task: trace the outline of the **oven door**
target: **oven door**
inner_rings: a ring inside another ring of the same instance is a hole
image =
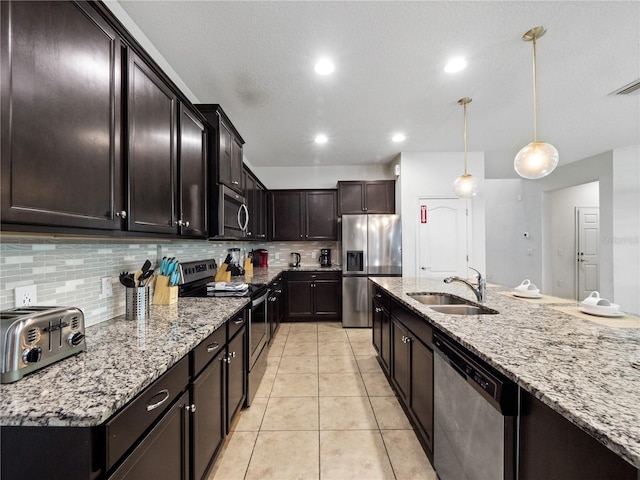
[[[249,324],[249,370],[252,370],[262,351],[269,339],[269,328],[267,314],[267,307],[268,289],[265,288],[259,295],[252,299],[252,305]]]

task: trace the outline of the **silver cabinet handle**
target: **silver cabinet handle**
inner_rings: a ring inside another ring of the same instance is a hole
[[[186,405],[185,408],[188,411],[195,413],[196,409],[196,405],[194,404],[190,404],[192,405]]]
[[[127,216],[127,212],[123,210],[118,212],[117,212],[114,214],[118,217],[122,217],[120,218],[125,219]]]
[[[382,298],[382,295],[380,293],[376,293],[375,296],[377,298]]]
[[[168,400],[170,395],[168,389],[163,389],[153,396],[152,398],[154,398],[160,395],[164,395],[165,396],[161,400],[156,403],[151,404],[147,403],[146,409],[148,412],[153,410],[157,408],[167,401]]]
[[[219,344],[218,342],[214,342],[209,345],[208,345],[206,349],[207,353],[210,353],[219,348]]]
[[[231,353],[231,357],[234,358],[236,357],[236,353],[235,351]]]
[[[190,222],[188,221],[178,220],[177,223],[177,225],[183,227],[188,228],[190,224]]]
[[[244,321],[244,319],[238,319],[240,320],[236,320],[233,322],[237,325],[239,325],[243,323]]]
[[[234,185],[239,185],[239,182],[237,181],[232,181],[231,183]]]
[[[375,312],[378,313],[382,312],[382,309],[378,307],[375,307]]]

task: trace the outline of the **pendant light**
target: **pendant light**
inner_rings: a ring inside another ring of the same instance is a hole
[[[545,27],[540,26],[527,31],[522,37],[524,41],[532,41],[533,45],[533,92],[534,114],[534,141],[521,149],[516,156],[514,162],[514,167],[517,173],[522,177],[528,179],[537,179],[548,175],[558,166],[559,156],[557,149],[553,145],[537,141],[537,106],[536,57],[536,40],[544,35],[546,31]]]
[[[468,198],[475,196],[478,190],[478,184],[476,179],[471,175],[467,173],[467,104],[471,102],[471,98],[466,97],[458,100],[458,104],[463,105],[464,111],[464,128],[463,132],[464,146],[464,173],[454,181],[453,186],[454,193],[459,197]]]

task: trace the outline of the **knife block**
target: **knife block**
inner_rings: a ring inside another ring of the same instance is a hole
[[[155,282],[155,286],[152,304],[157,305],[171,305],[178,302],[178,286],[169,286],[169,276],[158,275]]]

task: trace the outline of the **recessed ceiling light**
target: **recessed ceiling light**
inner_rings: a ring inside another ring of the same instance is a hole
[[[335,66],[332,61],[326,58],[322,58],[315,65],[314,69],[317,74],[322,75],[328,75],[334,72]]]
[[[322,134],[320,134],[315,137],[315,143],[322,144],[327,143],[328,139],[326,135]]]
[[[444,68],[444,71],[448,73],[455,73],[460,71],[466,68],[467,64],[466,60],[462,57],[457,57],[452,59],[448,62]]]
[[[402,133],[397,133],[393,135],[392,140],[392,141],[397,143],[400,142],[404,141],[406,138],[406,136]]]

